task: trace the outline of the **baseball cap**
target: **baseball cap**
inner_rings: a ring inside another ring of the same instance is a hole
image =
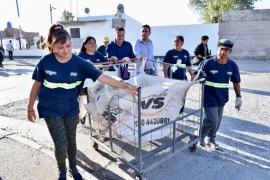
[[[109,41],[109,37],[104,37],[103,40],[103,42]]]
[[[233,44],[234,46],[234,42],[228,39],[220,39],[218,42],[218,47],[225,48],[232,50]]]

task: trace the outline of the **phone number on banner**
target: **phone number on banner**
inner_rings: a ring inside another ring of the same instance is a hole
[[[170,118],[153,118],[151,119],[146,119],[148,120],[142,119],[141,122],[141,126],[151,125],[164,124],[168,123],[170,122]],[[138,126],[138,121],[135,122],[136,126],[137,128]]]

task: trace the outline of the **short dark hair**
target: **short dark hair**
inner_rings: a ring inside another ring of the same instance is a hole
[[[143,25],[142,26],[143,29],[144,27],[149,29],[149,32],[151,32],[151,29],[149,25],[147,24]]]
[[[119,26],[120,27],[116,27],[115,32],[120,31],[124,31],[125,33],[125,29],[123,27]]]
[[[179,39],[184,42],[184,37],[180,35],[176,35],[178,36],[175,36],[175,38]]]
[[[201,39],[202,41],[207,40],[210,38],[206,35],[202,36]]]

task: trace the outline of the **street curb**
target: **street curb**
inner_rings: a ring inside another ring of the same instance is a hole
[[[0,136],[4,136],[0,138],[0,139],[5,138],[9,138],[13,140],[17,141],[28,146],[41,152],[55,159],[54,153],[51,151],[44,148],[40,145],[39,144],[28,139],[15,134],[16,133],[11,133],[7,131],[3,130],[0,129]]]
[[[22,137],[18,135],[13,132],[11,132],[1,129],[1,125],[0,127],[0,140],[4,138],[8,138],[16,141],[20,143],[28,146],[40,152],[49,156],[54,159],[55,159],[54,151],[45,148],[41,145],[31,140],[24,137]],[[78,165],[77,164],[77,168],[83,177],[88,177],[92,180],[93,179],[97,179],[95,176],[88,172],[83,169],[83,168]],[[21,124],[26,124],[30,122],[26,122],[19,120],[11,118],[7,118],[7,117],[0,116],[1,117],[5,119],[9,119],[9,121],[10,121],[14,120]],[[67,161],[67,165],[68,167],[68,163]]]

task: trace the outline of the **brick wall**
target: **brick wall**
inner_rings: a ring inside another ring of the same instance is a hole
[[[231,56],[232,58],[239,59],[259,59],[263,60],[270,59],[270,9],[266,9],[262,10],[248,10],[228,12],[225,13],[219,23],[219,40],[224,38],[233,40],[235,42]]]

